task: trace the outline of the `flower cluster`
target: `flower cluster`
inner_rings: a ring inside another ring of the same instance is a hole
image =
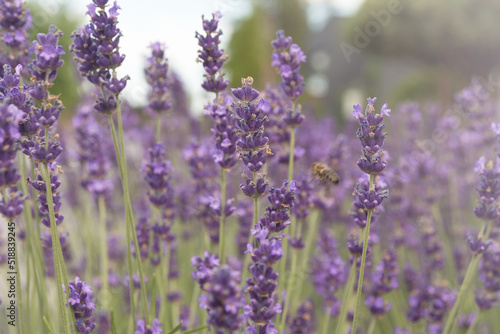
[[[382,260],[377,266],[371,276],[372,284],[370,293],[365,302],[365,303],[370,310],[372,314],[378,316],[384,314],[389,311],[391,307],[391,303],[383,300],[382,296],[399,287],[398,279],[399,269],[397,261],[396,252],[393,250],[388,250],[384,252]]]
[[[38,174],[35,180],[28,180],[28,182],[34,190],[36,190],[39,194],[37,198],[39,203],[38,209],[41,223],[50,229],[49,208],[47,198],[47,191],[46,184],[41,174]],[[59,213],[62,204],[61,201],[61,197],[58,190],[62,182],[59,179],[59,175],[62,174],[62,170],[60,166],[51,165],[49,168],[50,179],[52,195],[53,207],[55,215],[55,219],[56,225],[60,225],[64,221],[64,216]]]
[[[455,292],[443,286],[435,284],[435,285],[429,284],[431,285],[424,285],[412,291],[409,297],[408,302],[410,308],[407,313],[407,317],[410,322],[416,322],[422,319],[426,319],[429,323],[428,328],[429,333],[441,333],[441,323],[447,311],[451,309],[455,300],[456,296]]]
[[[311,300],[305,300],[298,307],[296,316],[288,320],[288,324],[290,329],[290,334],[302,334],[313,333],[315,325],[314,318],[314,306]]]
[[[384,116],[388,116],[391,110],[387,108],[387,104],[382,105],[381,114],[376,114],[373,105],[377,98],[368,98],[368,103],[364,115],[360,105],[355,105],[352,114],[361,127],[357,130],[357,134],[362,146],[362,157],[358,160],[357,164],[361,171],[372,176],[379,175],[386,167],[387,163],[383,158],[385,152],[382,148],[386,134],[383,130],[386,126],[382,123]],[[355,189],[357,199],[365,211],[374,211],[388,195],[387,190],[378,190],[375,188],[365,187],[358,185]]]
[[[170,183],[171,174],[173,170],[170,161],[166,160],[165,161],[166,153],[161,143],[156,143],[154,147],[148,149],[147,160],[142,163],[142,172],[144,176],[144,179],[150,188],[148,191],[148,197],[150,202],[162,213],[162,217],[170,221],[174,218],[176,205],[174,199],[173,189]]]
[[[361,105],[354,105],[354,109],[352,113],[353,117],[358,121],[360,127],[357,131],[357,136],[362,144],[362,157],[358,160],[357,165],[364,173],[372,175],[378,175],[385,169],[387,164],[383,157],[385,153],[382,148],[386,134],[383,130],[386,126],[382,123],[384,116],[390,117],[389,116],[391,110],[387,108],[387,104],[382,105],[381,114],[376,114],[373,105],[377,98],[368,98],[368,104],[363,115]]]
[[[293,101],[297,99],[302,94],[305,85],[303,76],[300,75],[300,64],[306,61],[306,56],[298,45],[292,43],[292,37],[286,37],[283,30],[279,30],[277,33],[277,39],[271,42],[275,52],[271,55],[273,60],[271,64],[272,66],[277,68],[283,80],[281,86],[288,97]]]
[[[169,86],[167,80],[168,62],[164,55],[165,51],[165,45],[156,41],[150,46],[151,50],[151,56],[147,60],[148,66],[145,70],[146,78],[147,83],[151,86],[151,90],[148,95],[149,104],[148,105],[149,109],[159,114],[168,112],[172,107],[170,100]]]
[[[82,166],[82,170],[85,171],[81,184],[86,189],[96,198],[100,196],[109,197],[112,190],[113,185],[107,176],[109,170],[111,166],[110,156],[106,153],[108,148],[104,143],[102,131],[93,114],[91,107],[86,104],[79,107],[73,120],[73,126],[75,130],[75,137],[78,145],[77,152],[78,160]]]
[[[346,265],[340,256],[338,252],[336,239],[329,230],[324,228],[320,231],[316,254],[312,259],[311,264],[311,279],[316,291],[323,299],[323,307],[326,311],[328,315],[333,316],[338,315],[340,308],[340,302],[335,295],[341,286],[347,279]]]
[[[479,269],[479,277],[485,289],[477,290],[475,298],[477,304],[481,310],[487,310],[497,305],[500,299],[500,244],[495,242],[484,252]]]
[[[198,61],[202,62],[206,74],[204,75],[205,80],[202,84],[202,86],[206,91],[218,93],[223,91],[229,86],[229,81],[224,79],[224,73],[221,69],[228,56],[224,54],[224,50],[219,48],[220,41],[219,39],[222,33],[221,29],[217,31],[219,21],[222,17],[221,12],[217,12],[212,15],[212,20],[205,19],[202,15],[203,25],[203,29],[205,33],[205,36],[197,32],[195,36],[198,40],[198,43],[201,48],[198,52]]]
[[[29,128],[37,129],[33,136],[24,139],[22,143],[22,152],[38,164],[47,164],[56,160],[63,150],[58,140],[59,134],[52,134],[51,130],[55,125],[64,107],[61,101],[49,93],[48,89],[52,86],[57,74],[58,68],[62,66],[63,62],[60,58],[64,53],[61,46],[57,44],[62,33],[55,28],[55,26],[51,26],[47,34],[40,33],[37,35],[38,41],[33,41],[33,47],[35,55],[31,68],[31,73],[35,81],[29,89],[30,95],[34,102],[38,102],[42,105],[33,112],[34,117],[29,119],[26,123],[25,129],[28,134],[32,131]],[[38,130],[39,126],[43,130]]]
[[[120,8],[116,3],[106,11],[108,0],[93,0],[93,3],[89,4],[87,13],[90,17],[91,23],[80,28],[72,34],[73,43],[70,47],[70,51],[74,53],[80,74],[88,79],[91,83],[100,88],[105,88],[110,94],[110,96],[99,96],[94,106],[96,111],[106,114],[110,114],[116,111],[117,103],[117,97],[125,87],[129,76],[118,79],[115,69],[121,65],[126,57],[119,52],[119,43],[121,35],[121,30],[117,27],[118,17],[118,11]]]
[[[208,140],[203,140],[201,143],[193,142],[184,148],[183,153],[183,158],[189,166],[191,175],[195,182],[195,189],[197,193],[207,192],[211,186],[211,181],[219,174],[213,158],[216,153],[214,147],[208,143]]]
[[[241,273],[227,265],[220,266],[219,259],[214,255],[204,252],[204,258],[198,257],[192,257],[192,264],[197,269],[192,272],[194,278],[206,294],[202,295],[199,300],[201,308],[207,310],[207,323],[215,328],[215,333],[222,334],[227,332],[232,334],[237,332],[244,320],[243,316],[239,314],[245,300],[240,288],[241,278]]]
[[[486,163],[484,157],[481,157],[476,163],[474,170],[480,177],[480,181],[476,188],[476,189],[479,194],[480,203],[474,208],[474,214],[479,218],[485,220],[494,220],[500,217],[500,212],[496,204],[500,195],[500,158],[497,157],[496,168],[494,168],[492,160]]]
[[[93,313],[95,309],[95,305],[92,301],[93,297],[93,293],[90,285],[83,281],[77,276],[74,281],[69,281],[70,297],[67,301],[75,315],[76,327],[79,333],[86,333],[84,334],[92,333],[96,327]]]
[[[289,220],[289,211],[293,208],[294,204],[296,187],[295,186],[295,180],[290,183],[289,189],[287,189],[288,181],[284,181],[283,186],[277,189],[275,188],[270,189],[268,198],[270,205],[266,209],[265,216],[260,219],[260,223],[252,229],[256,245],[248,244],[247,248],[252,260],[252,263],[249,268],[253,278],[247,278],[248,291],[250,298],[250,304],[245,306],[245,313],[253,323],[252,327],[260,333],[273,333],[274,329],[273,319],[277,313],[281,313],[281,305],[277,303],[277,281],[279,274],[274,270],[274,266],[283,256],[283,250],[281,244],[281,240],[285,234],[271,235],[283,231],[290,224]]]
[[[19,125],[25,114],[25,113],[14,105],[4,101],[0,106],[0,145],[2,148],[0,155],[0,192],[5,195],[0,202],[0,213],[8,220],[12,220],[23,211],[23,198],[17,190],[16,184],[20,176],[15,167],[16,149],[16,141],[20,139],[21,135],[19,131]],[[2,79],[0,86],[4,81]]]
[[[237,101],[232,103],[233,113],[232,117],[235,119],[235,126],[237,130],[237,135],[240,137],[236,143],[237,149],[244,164],[250,171],[255,173],[261,170],[267,160],[267,156],[272,154],[268,145],[268,138],[264,136],[264,124],[267,120],[264,109],[266,106],[264,99],[257,100],[260,93],[256,90],[252,88],[253,79],[250,77],[242,80],[242,88],[231,89],[233,95]],[[266,183],[261,176],[257,180],[249,181],[240,186],[246,196],[253,197],[260,197],[265,193]]]
[[[57,70],[62,66],[64,62],[60,57],[65,53],[62,46],[58,45],[59,36],[62,36],[62,32],[57,29],[54,25],[50,25],[48,34],[39,33],[37,36],[38,41],[33,41],[32,51],[34,52],[35,58],[32,63],[33,66],[31,70],[32,73],[35,77],[36,81],[41,82],[46,86],[52,84],[57,75]]]
[[[27,78],[28,74],[26,68],[30,60],[31,56],[29,36],[29,31],[33,25],[32,23],[33,19],[29,9],[25,8],[25,2],[18,0],[12,1],[0,1],[0,41],[4,43],[0,47],[0,77],[4,76],[3,67],[6,64],[15,67],[20,64],[25,70],[22,76]]]
[[[206,228],[208,232],[211,242],[215,244],[219,243],[219,233],[220,219],[222,212],[221,201],[219,197],[208,195],[201,195],[197,197],[200,206],[199,219]],[[227,199],[224,208],[224,216],[228,217],[232,215],[235,209],[236,208],[232,205],[233,199]]]
[[[213,121],[213,125],[211,130],[216,148],[215,161],[223,170],[228,171],[235,165],[238,159],[236,152],[236,143],[238,139],[236,132],[233,118],[231,117],[232,113],[231,106],[233,102],[232,98],[229,96],[223,95],[221,101],[216,101],[212,104],[208,104],[205,108],[205,113],[211,117]]]
[[[283,30],[279,30],[277,33],[277,39],[271,42],[274,49],[271,65],[276,67],[282,78],[281,86],[287,97],[295,103],[295,101],[303,92],[305,84],[303,76],[300,73],[300,64],[306,61],[306,56],[298,45],[292,43],[292,37],[286,37]],[[300,113],[300,108],[291,108],[287,113],[283,119],[286,124],[292,127],[296,127],[302,123],[304,119],[304,115]]]
[[[271,233],[277,233],[283,231],[290,223],[290,211],[295,207],[295,195],[297,191],[296,182],[294,181],[289,183],[286,179],[280,188],[276,188],[274,187],[269,190],[268,200],[270,204],[265,211],[264,217],[260,217],[260,229],[265,228]]]

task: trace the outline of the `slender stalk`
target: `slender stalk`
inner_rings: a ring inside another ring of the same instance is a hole
[[[304,252],[303,255],[300,267],[299,268],[307,269],[306,265],[309,260],[313,250],[315,243],[314,241],[317,235],[318,230],[318,226],[320,213],[318,209],[314,209],[311,213],[308,218],[309,224],[308,222],[308,227]],[[306,284],[300,284],[297,293],[293,295],[295,299],[299,298],[299,301],[302,294],[303,289]]]
[[[452,333],[452,330],[458,316],[464,300],[466,296],[466,293],[469,289],[470,284],[472,283],[472,279],[477,269],[477,267],[481,259],[481,254],[475,254],[470,262],[468,267],[463,281],[458,294],[456,300],[447,320],[444,331],[443,330],[442,334],[447,334]]]
[[[34,231],[33,224],[33,220],[31,212],[31,201],[27,198],[24,202],[23,213],[26,231],[26,236],[28,248],[28,255],[32,262],[34,274],[32,277],[35,279],[34,284],[38,284],[37,292],[40,309],[46,309],[47,320],[51,325],[52,323],[50,316],[47,291],[46,292],[44,264],[41,254],[43,253],[39,238],[37,236]],[[18,152],[18,165],[20,166],[21,180],[27,180],[27,171],[26,160],[21,152]],[[29,191],[26,182],[19,182],[24,195],[28,195]],[[28,286],[30,281],[28,280]]]
[[[461,309],[464,300],[466,296],[475,275],[477,271],[477,268],[482,257],[482,253],[474,254],[471,260],[467,269],[466,273],[455,302],[447,320],[445,328],[442,334],[447,334],[451,333]],[[487,232],[487,238],[489,235],[487,228],[489,222],[485,221],[479,233],[478,237],[482,238]]]
[[[68,314],[65,305],[66,304],[65,295],[62,289],[63,283],[69,292],[69,287],[68,282],[63,279],[63,270],[64,261],[61,248],[60,247],[60,241],[55,218],[54,208],[48,164],[43,164],[43,170],[40,170],[41,174],[46,186],[46,192],[47,204],[49,212],[50,226],[52,241],[53,258],[55,269],[59,307],[59,312],[62,316],[63,329],[65,334],[73,332],[69,323]]]
[[[361,263],[360,268],[360,272],[358,280],[358,284],[356,296],[355,313],[354,312],[353,324],[352,328],[351,333],[352,334],[356,333],[356,330],[360,311],[361,301],[362,289],[364,274],[365,260],[366,262],[367,247],[370,228],[371,218],[371,211],[369,211],[367,217],[367,223],[365,229],[363,248]]]
[[[360,268],[356,298],[355,311],[353,320],[353,324],[351,332],[353,334],[357,333],[356,332],[357,325],[360,311],[362,290],[366,257],[367,252],[370,227],[372,212],[368,210],[367,219],[367,223],[366,223],[364,239],[362,256]],[[374,177],[373,173],[370,176],[370,183],[369,187],[370,191],[373,189]]]
[[[336,329],[335,333],[345,333],[345,324],[346,320],[352,292],[354,285],[356,272],[357,262],[357,258],[354,258],[352,263],[348,281],[344,291],[342,308],[341,309],[337,323]]]
[[[221,211],[219,231],[219,258],[222,266],[224,265],[226,260],[225,251],[226,251],[225,236],[225,228],[226,230],[225,223],[225,213],[226,191],[226,171],[221,168],[220,175],[221,199]]]
[[[127,250],[128,248],[127,255],[127,263],[129,274],[129,283],[130,303],[131,309],[132,319],[135,318],[136,314],[135,299],[133,298],[134,294],[134,286],[132,272],[133,274],[132,257],[130,247],[131,240],[130,231],[130,225],[127,220],[126,229],[126,234]],[[123,171],[122,166],[120,162],[121,161],[120,156],[120,150],[118,146],[118,142],[115,128],[113,119],[112,118],[112,114],[108,115],[108,119],[110,126],[114,145],[117,162],[119,167],[120,175],[123,176]]]
[[[294,158],[295,138],[295,128],[292,128],[290,135],[290,149],[289,158],[288,175],[288,179],[290,182],[293,178],[294,162]]]
[[[121,110],[121,105],[117,96],[116,100],[117,106],[118,134],[119,138],[119,146],[121,149],[121,156],[120,162],[122,166],[122,184],[124,196],[124,202],[126,213],[126,218],[131,228],[130,228],[135,249],[139,250],[138,242],[130,196],[128,181],[128,176],[126,162],[126,152],[124,146],[124,141],[122,121]],[[148,311],[147,295],[147,291],[144,279],[144,273],[140,256],[136,256],[136,260],[140,278],[141,288],[141,298],[143,310],[145,315],[146,321],[149,325],[151,322],[150,315]]]
[[[374,317],[372,317],[370,321],[369,327],[367,333],[368,334],[373,334],[373,333],[375,329],[376,322],[376,318]]]
[[[254,198],[253,203],[254,201],[253,207],[254,211],[253,214],[253,218],[252,227],[253,227],[258,224],[258,211],[259,213],[258,204],[258,198]],[[248,272],[248,268],[250,259],[250,255],[244,257],[244,261],[242,274],[242,278],[244,281],[246,276],[247,278]],[[253,171],[253,178],[255,185],[257,181],[257,173]],[[249,239],[248,242],[250,243],[252,239],[252,235],[249,235]]]
[[[98,200],[99,218],[99,223],[101,231],[101,264],[103,291],[109,295],[109,281],[108,276],[109,272],[108,249],[107,230],[106,221],[106,207],[105,200],[104,196],[99,196]],[[107,308],[107,305],[103,305],[104,308]],[[104,301],[107,303],[108,301]]]
[[[284,330],[286,318],[292,299],[295,299],[291,293],[292,283],[295,279],[296,274],[297,260],[298,250],[291,247],[291,265],[290,274],[288,277],[285,291],[287,292],[287,297],[283,304],[283,311],[281,316],[280,329]],[[296,225],[292,218],[292,222],[291,226]],[[282,273],[286,272],[283,269],[281,272]],[[284,260],[282,264],[283,266],[285,261]]]
[[[161,113],[159,113],[157,114],[156,129],[156,143],[161,142]]]
[[[329,321],[330,321],[331,316],[327,311],[326,313],[325,311],[324,316],[322,323],[320,334],[328,334]]]

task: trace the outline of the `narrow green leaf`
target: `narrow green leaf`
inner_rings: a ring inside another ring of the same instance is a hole
[[[182,325],[182,320],[178,325],[171,330],[168,334],[173,334],[177,332],[181,329]]]
[[[117,334],[117,331],[115,323],[114,315],[114,311],[112,308],[110,311],[110,317],[111,329],[111,333],[113,334]]]
[[[48,322],[47,318],[44,316],[43,315],[43,320],[49,332],[52,334],[54,333],[54,330],[53,330]]]
[[[203,326],[198,327],[194,329],[189,330],[181,333],[182,334],[191,334],[197,332],[206,328],[207,328],[207,325],[203,325]]]

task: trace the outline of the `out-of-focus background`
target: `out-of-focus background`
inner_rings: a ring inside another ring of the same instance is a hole
[[[308,58],[303,70],[306,81],[306,93],[302,98],[303,107],[319,115],[332,115],[341,124],[355,103],[362,103],[366,96],[376,96],[392,105],[407,99],[422,101],[433,99],[448,104],[454,92],[468,84],[472,76],[477,76],[486,87],[492,90],[498,89],[500,57],[500,1],[496,0],[418,0],[197,0],[173,1],[169,0],[123,0],[118,2],[122,9],[119,20],[123,35],[120,45],[127,57],[119,73],[132,76],[124,94],[134,107],[145,104],[147,90],[143,70],[150,43],[157,41],[165,43],[171,68],[180,75],[189,93],[192,113],[200,115],[208,97],[200,87],[203,73],[202,65],[195,62],[198,48],[195,31],[201,31],[201,15],[221,11],[223,18],[219,26],[223,31],[222,44],[231,58],[224,67],[230,79],[230,87],[240,86],[240,77],[253,76],[258,89],[264,88],[266,82],[277,83],[280,78],[270,65],[272,49],[270,42],[279,28],[293,37],[294,42],[302,47]],[[78,26],[88,22],[88,17],[84,16],[89,0],[40,0],[27,2],[33,13],[35,31],[46,31],[49,24],[54,22],[65,34],[62,42],[67,52],[71,33]],[[78,76],[68,51],[54,91],[62,94],[69,116],[78,99],[79,93],[72,83]]]

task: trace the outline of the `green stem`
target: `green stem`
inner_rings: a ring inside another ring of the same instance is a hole
[[[107,230],[106,221],[107,223],[106,214],[106,205],[104,196],[99,196],[98,200],[99,218],[99,223],[101,231],[101,258],[102,262],[101,265],[103,290],[106,294],[110,296],[109,285],[109,281],[108,276],[109,272],[108,249]],[[107,309],[109,301],[105,301],[105,305],[103,305],[103,308]]]
[[[366,258],[368,241],[370,228],[371,218],[371,211],[369,211],[367,215],[367,223],[365,229],[363,248],[361,263],[360,268],[360,272],[358,280],[358,285],[356,295],[355,314],[354,312],[353,324],[352,328],[351,333],[352,334],[356,333],[356,331],[360,310],[361,303],[362,289],[364,274],[364,270]]]
[[[288,175],[288,179],[290,182],[293,178],[294,162],[294,158],[295,138],[295,128],[293,128],[291,129],[290,138],[290,149],[289,158]]]
[[[457,319],[460,313],[460,309],[469,289],[477,270],[480,261],[483,253],[475,254],[474,253],[467,269],[466,273],[455,302],[447,320],[445,328],[442,334],[447,334],[451,333]],[[481,229],[478,235],[478,238],[489,237],[489,231],[488,221],[484,221]]]
[[[468,291],[474,275],[477,269],[477,267],[481,259],[481,254],[474,254],[472,259],[469,264],[463,281],[458,294],[456,300],[447,320],[445,328],[442,334],[447,334],[452,333],[452,330],[458,316],[463,302],[466,296],[466,292]]]
[[[329,321],[330,321],[331,316],[327,311],[326,313],[325,311],[324,316],[321,329],[320,334],[328,334]]]
[[[256,225],[258,224],[258,211],[259,213],[258,206],[258,199],[256,196],[253,200],[253,208],[254,210],[253,215],[252,228]],[[242,275],[242,279],[245,280],[248,274],[248,268],[251,257],[250,255],[246,255],[244,258],[243,270]],[[253,180],[256,185],[257,182],[257,173],[253,171]],[[250,243],[252,239],[252,237],[250,233],[248,242]]]
[[[354,257],[350,272],[348,281],[344,291],[343,298],[343,302],[342,306],[337,323],[336,329],[335,333],[345,333],[345,324],[348,310],[350,302],[350,299],[354,285],[356,273],[357,263],[357,259],[358,258]]]
[[[84,232],[89,241],[93,236],[92,230],[94,230],[92,225],[94,221],[92,217],[92,212],[90,195],[88,192],[84,192],[83,197],[84,195],[83,202],[84,200],[83,206],[85,223],[81,224],[83,228],[82,234]],[[94,260],[93,251],[93,247],[86,247],[85,275],[86,279],[90,279],[92,276],[93,258]]]
[[[161,142],[161,113],[158,113],[157,115],[156,132],[156,141],[157,143]]]
[[[370,321],[369,327],[367,333],[368,334],[373,334],[375,328],[376,322],[376,318],[374,317],[372,317]]]
[[[221,211],[219,231],[219,257],[221,265],[224,265],[226,259],[225,252],[226,248],[225,241],[225,212],[226,190],[226,171],[221,168],[220,175],[221,199]]]
[[[281,318],[280,326],[279,328],[283,331],[285,327],[286,316],[288,312],[291,304],[293,309],[292,300],[294,300],[294,294],[291,293],[292,288],[292,284],[296,279],[297,258],[298,254],[298,249],[291,248],[291,267],[290,274],[286,282],[286,289],[287,297],[283,304],[283,310]],[[295,217],[290,217],[292,218],[292,222],[291,226],[296,225],[293,219]],[[281,273],[285,273],[284,269]]]
[[[50,226],[52,241],[53,258],[55,269],[59,306],[59,312],[62,316],[62,318],[64,333],[70,333],[72,332],[68,317],[67,311],[65,305],[66,304],[65,295],[62,289],[62,285],[65,285],[67,292],[69,292],[69,287],[68,282],[64,280],[63,275],[64,265],[64,261],[60,244],[59,234],[57,230],[51,186],[50,174],[49,171],[48,164],[44,163],[43,166],[43,170],[40,171],[46,186],[46,192],[47,204],[49,212]]]
[[[45,308],[48,322],[52,324],[50,317],[48,298],[45,282],[45,271],[42,256],[43,252],[41,247],[40,240],[34,232],[33,223],[33,218],[31,214],[31,202],[28,198],[24,200],[23,212],[24,222],[25,222],[27,246],[28,250],[28,256],[32,263],[34,275],[31,275],[27,282],[28,286],[33,279],[34,285],[38,285],[37,293],[40,310]],[[19,183],[24,195],[28,195],[30,193],[27,186],[27,182],[22,182],[27,179],[27,171],[26,160],[24,156],[21,152],[18,152],[18,165],[20,166],[21,180]]]
[[[313,250],[316,244],[314,241],[317,235],[318,229],[319,217],[320,213],[318,209],[314,209],[311,213],[308,218],[308,226],[306,238],[305,243],[305,247],[300,267],[298,268],[302,268],[305,270]],[[297,294],[293,294],[295,299],[299,298],[299,301],[302,294],[303,289],[305,286],[305,284],[300,284],[298,290]]]
[[[130,302],[132,318],[133,320],[136,316],[136,311],[134,295],[134,289],[133,274],[132,257],[130,249],[131,238],[130,233],[130,226],[127,219],[126,230],[127,254],[127,263],[129,274],[129,282]],[[108,119],[110,126],[117,162],[119,167],[120,175],[123,179],[123,171],[121,163],[120,154],[120,150],[118,145],[118,141],[115,127],[113,119],[111,114],[109,114]]]
[[[128,176],[126,162],[126,151],[124,147],[124,141],[122,121],[121,110],[121,105],[118,97],[116,97],[119,143],[121,150],[121,157],[120,162],[122,166],[122,184],[124,196],[124,202],[126,213],[126,218],[130,227],[135,249],[138,251],[139,247],[138,242],[130,196],[128,180]],[[141,288],[141,298],[143,310],[147,324],[151,323],[150,315],[148,311],[147,295],[147,291],[144,279],[144,273],[140,256],[136,256],[136,260],[140,278]],[[130,249],[128,246],[128,250],[130,253]]]

